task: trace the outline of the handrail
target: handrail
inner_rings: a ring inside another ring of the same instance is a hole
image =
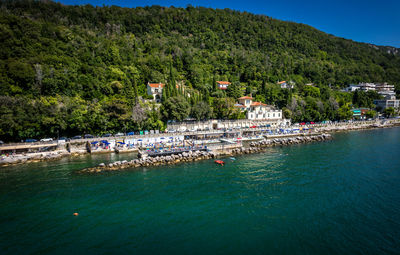
[[[212,129],[207,131],[190,131],[171,133],[161,133],[147,134],[127,136],[97,137],[91,138],[74,139],[67,142],[72,143],[81,143],[97,141],[102,140],[125,140],[130,138],[133,139],[147,138],[158,137],[173,136],[174,137],[178,136],[195,135],[200,135],[212,133],[225,133],[227,132],[222,130],[216,129]],[[328,123],[320,123],[301,125],[292,125],[288,128],[299,127],[335,127],[345,125],[362,125],[373,124],[379,121],[394,123],[399,122],[400,124],[400,119],[376,119],[372,120],[366,120],[354,121],[348,122],[344,121]],[[37,141],[39,142],[6,143],[0,145],[0,148],[5,147],[27,145],[25,146],[34,145],[43,145],[44,148],[47,145],[52,145],[59,144],[59,140],[55,140],[53,141],[45,142]],[[274,127],[266,127],[248,128],[242,127],[236,131],[261,131],[264,129],[275,129],[280,127],[278,126]],[[268,123],[268,120],[243,120],[243,122],[252,123]],[[232,122],[232,120],[220,120],[223,121]]]

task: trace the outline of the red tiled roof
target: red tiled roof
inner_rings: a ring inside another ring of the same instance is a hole
[[[281,81],[281,82],[276,83],[278,84],[282,84],[287,82],[285,81]]]
[[[253,98],[248,96],[244,96],[237,99],[240,99],[238,100],[245,99],[253,99]]]
[[[223,85],[230,85],[231,83],[227,81],[217,81],[218,84]]]
[[[159,87],[163,88],[165,85],[161,83],[148,83],[149,86],[154,88],[158,88]]]
[[[250,105],[253,106],[267,106],[267,105],[260,102],[254,102]]]

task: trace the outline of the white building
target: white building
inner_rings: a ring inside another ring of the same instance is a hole
[[[293,89],[294,87],[292,83],[294,82],[291,81],[287,82],[285,81],[284,81],[277,82],[278,86],[279,84],[282,89]]]
[[[231,83],[227,81],[218,81],[216,82],[219,89],[226,90]]]
[[[394,92],[395,88],[394,85],[389,85],[389,84],[385,82],[386,83],[360,83],[357,85],[352,84],[343,91],[349,92],[353,92],[357,90],[366,91],[364,92],[371,91],[377,91],[378,94],[385,96],[395,96],[396,93]]]
[[[361,91],[375,91],[376,89],[376,84],[372,83],[359,83],[358,87],[359,87]]]
[[[383,110],[389,107],[394,107],[392,108],[399,109],[400,107],[400,101],[398,98],[397,100],[395,96],[386,96],[386,98],[382,100],[374,100],[374,102],[373,102],[377,107],[381,107],[382,109]]]
[[[351,85],[348,87],[344,89],[344,91],[349,92],[353,92],[360,89],[361,88],[357,85],[351,84],[353,85]]]
[[[244,96],[240,98],[238,98],[238,100],[239,104],[243,106],[247,109],[250,108],[253,98],[249,96]]]
[[[161,103],[162,91],[165,85],[161,83],[148,83],[147,86],[147,94],[154,97],[153,98],[157,103]]]
[[[252,120],[275,120],[282,119],[282,111],[276,109],[272,106],[267,105],[260,102],[253,102],[250,107],[250,108],[247,112],[247,119]]]
[[[385,82],[386,83],[376,84],[376,90],[378,93],[379,94],[385,96],[394,96],[397,94],[394,92],[395,88],[394,85],[389,85],[389,84]]]
[[[253,102],[253,98],[248,96],[245,96],[238,99],[239,103],[234,105],[237,107],[241,109],[241,111],[247,111],[246,116],[247,120],[280,120],[283,118],[281,110],[275,109],[275,107],[259,102]]]

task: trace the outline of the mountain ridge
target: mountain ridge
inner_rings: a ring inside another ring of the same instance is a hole
[[[0,116],[0,138],[7,140],[46,135],[95,133],[116,132],[129,128],[140,130],[144,128],[159,130],[171,115],[163,114],[163,109],[153,108],[155,113],[147,113],[142,116],[133,116],[138,112],[147,112],[137,107],[138,97],[148,98],[146,84],[150,82],[173,84],[176,80],[194,95],[189,98],[174,101],[187,108],[180,116],[197,115],[199,119],[214,117],[223,118],[238,118],[242,116],[229,108],[238,97],[251,94],[258,100],[284,109],[284,113],[296,121],[304,121],[349,118],[351,104],[371,107],[375,94],[357,96],[354,101],[351,94],[341,93],[340,89],[352,83],[367,82],[387,82],[396,86],[396,93],[400,92],[400,57],[396,48],[361,43],[331,35],[305,24],[282,21],[263,15],[258,15],[226,9],[213,9],[201,7],[173,8],[156,6],[131,8],[115,7],[71,6],[49,1],[18,0],[20,1],[0,1]],[[276,83],[283,80],[291,81],[296,84],[292,92],[277,87]],[[216,89],[216,81],[230,81],[233,85],[225,93]],[[193,111],[197,106],[207,111]],[[304,86],[312,83],[316,87]],[[230,109],[225,112],[219,109]]]

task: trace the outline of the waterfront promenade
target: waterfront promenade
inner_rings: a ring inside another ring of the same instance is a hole
[[[306,125],[295,125],[273,129],[265,127],[247,128],[224,130],[217,130],[186,132],[164,133],[128,136],[112,137],[104,137],[73,140],[60,142],[56,141],[48,142],[4,144],[0,148],[0,165],[8,165],[18,163],[24,163],[41,161],[46,160],[56,160],[66,156],[74,156],[88,153],[133,152],[137,152],[139,148],[161,148],[175,146],[212,145],[220,151],[230,146],[223,145],[222,140],[227,139],[237,143],[248,141],[309,135],[314,135],[333,132],[387,127],[400,125],[400,119],[388,119],[384,120],[363,121],[330,123]],[[29,152],[32,148],[35,151]]]

